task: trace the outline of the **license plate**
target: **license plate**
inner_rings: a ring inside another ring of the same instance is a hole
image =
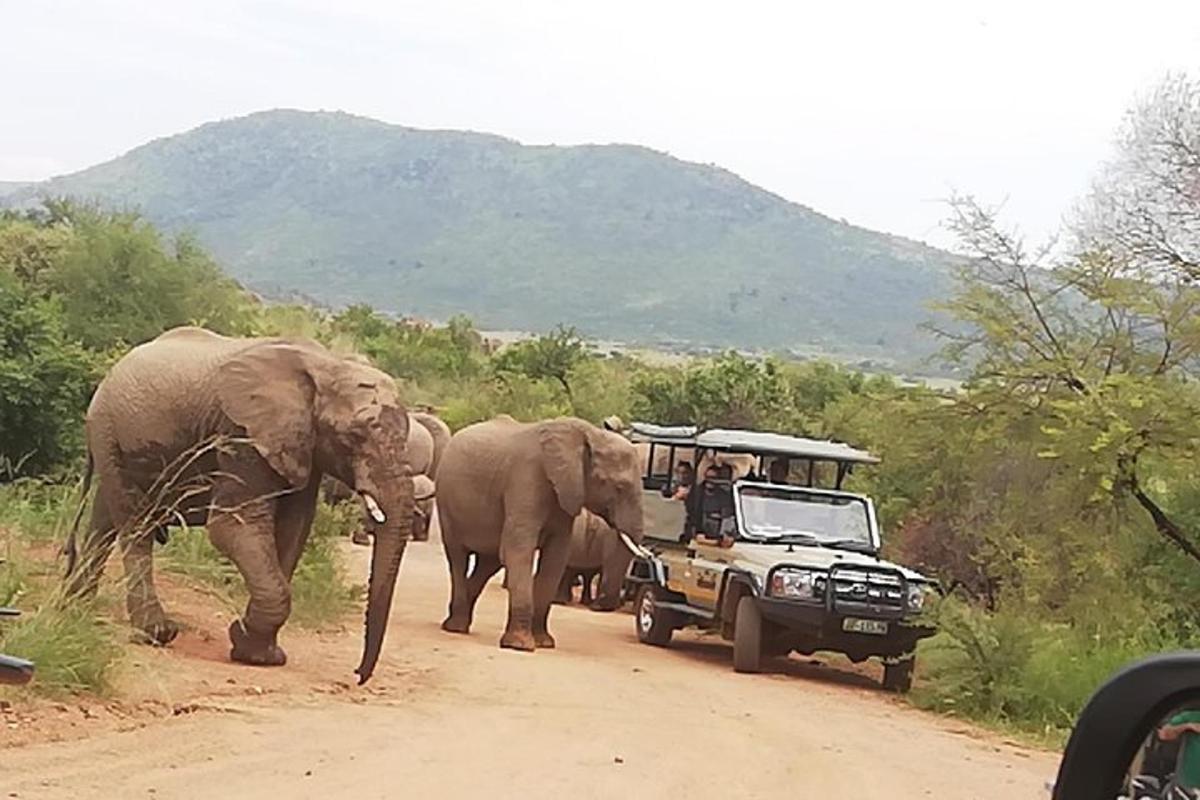
[[[843,620],[843,630],[847,632],[851,632],[876,635],[886,635],[888,631],[888,624],[886,621],[863,619],[848,617]]]

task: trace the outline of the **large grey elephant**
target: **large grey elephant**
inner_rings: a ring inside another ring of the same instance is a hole
[[[622,586],[633,554],[621,540],[617,532],[602,519],[585,509],[575,520],[572,529],[572,542],[557,600],[569,604],[573,587],[579,578],[583,579],[582,603],[598,611],[613,611],[620,607]],[[592,583],[596,576],[601,577],[597,594],[592,598]]]
[[[413,523],[413,483],[406,455],[409,421],[393,381],[381,371],[337,357],[313,341],[228,338],[196,327],[174,329],[126,354],[110,371],[96,391],[87,414],[88,478],[99,478],[91,521],[78,549],[74,530],[68,543],[67,597],[92,594],[115,540],[122,540],[130,621],[160,644],[171,642],[179,629],[164,613],[152,579],[152,544],[157,533],[170,524],[206,525],[213,544],[237,566],[251,595],[244,615],[229,627],[233,660],[262,665],[283,665],[287,656],[277,643],[278,631],[290,614],[290,581],[310,531],[321,475],[326,472],[354,489],[377,524],[368,593],[364,650],[357,672],[361,683],[370,677],[380,653],[399,567]]]
[[[509,601],[508,621],[500,646],[528,651],[556,644],[547,627],[549,608],[558,589],[570,548],[572,520],[585,508],[639,543],[643,533],[642,495],[636,450],[624,437],[600,429],[580,419],[563,418],[528,424],[504,416],[464,428],[453,436],[437,472],[437,507],[452,586],[449,614],[442,626],[445,631],[467,633],[471,627],[475,603],[488,579],[505,566]],[[534,577],[535,553],[539,569]],[[471,554],[475,564],[468,574]]]

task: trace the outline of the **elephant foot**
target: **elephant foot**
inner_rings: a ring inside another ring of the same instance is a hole
[[[144,643],[159,646],[165,646],[172,642],[178,635],[180,631],[180,624],[164,616],[159,618],[137,623],[134,625],[144,637]]]
[[[547,632],[534,633],[534,638],[537,648],[542,649],[554,649],[556,646],[556,642],[553,636]]]
[[[357,530],[352,535],[351,539],[354,544],[366,546],[371,545],[371,540],[368,534],[362,530]]]
[[[590,605],[591,610],[598,612],[613,612],[619,609],[621,604],[618,602],[610,600],[600,600],[598,599]]]
[[[281,666],[287,663],[286,652],[271,639],[253,636],[243,625],[241,620],[236,620],[230,625],[229,634],[232,645],[230,656],[233,661],[241,663],[259,666]]]
[[[447,632],[459,634],[468,634],[470,630],[470,622],[459,620],[449,616],[442,624],[442,630]]]
[[[533,652],[538,645],[532,633],[525,631],[506,631],[500,641],[500,647],[504,649],[511,649],[526,652]]]

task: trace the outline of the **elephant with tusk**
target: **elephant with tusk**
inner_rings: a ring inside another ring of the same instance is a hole
[[[569,553],[573,520],[586,508],[622,534],[628,546],[636,547],[643,537],[642,490],[637,452],[625,438],[576,418],[562,418],[527,424],[504,416],[459,430],[452,438],[437,472],[437,507],[452,584],[450,608],[442,629],[458,634],[470,631],[475,604],[487,581],[504,566],[509,599],[508,623],[499,645],[525,651],[556,646],[547,625],[550,606],[558,590]]]
[[[152,577],[152,545],[157,533],[171,524],[205,525],[213,544],[236,565],[251,595],[243,616],[229,627],[232,660],[257,665],[281,665],[287,661],[277,635],[291,612],[290,582],[310,531],[322,474],[329,474],[354,490],[375,525],[362,660],[357,670],[360,683],[371,677],[381,650],[399,567],[414,522],[414,484],[406,455],[410,421],[391,378],[370,366],[349,362],[310,340],[228,338],[197,327],[173,329],[127,353],[109,372],[94,394],[86,418],[88,468],[84,490],[93,476],[99,481],[90,520],[79,542],[78,517],[65,548],[67,557],[66,598],[92,595],[115,541],[122,541],[130,621],[160,645],[170,642],[179,631],[158,600]]]
[[[409,433],[406,445],[407,459],[413,472],[415,505],[415,513],[412,537],[413,541],[428,541],[433,521],[435,488],[432,477],[451,437],[449,429],[443,421],[430,413],[410,411],[409,416]],[[322,489],[325,500],[330,503],[345,502],[353,497],[353,491],[330,476],[326,476]],[[374,523],[369,513],[364,516],[364,526],[353,533],[352,540],[356,544],[369,545]]]

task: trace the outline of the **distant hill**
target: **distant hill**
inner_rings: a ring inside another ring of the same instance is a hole
[[[205,125],[189,132],[148,143],[115,160],[15,192],[8,203],[44,194],[80,196],[138,208],[167,230],[193,229],[234,275],[265,295],[299,292],[333,306],[364,301],[384,310],[439,320],[464,312],[489,329],[541,330],[563,321],[593,335],[628,341],[818,351],[846,358],[909,363],[932,348],[916,326],[929,316],[925,303],[946,293],[949,255],[921,244],[836,221],[750,184],[725,169],[685,162],[639,146],[527,146],[497,136],[468,132],[417,130],[341,113],[272,111]]]
[[[0,198],[13,194],[32,185],[32,184],[24,182],[0,181]]]

